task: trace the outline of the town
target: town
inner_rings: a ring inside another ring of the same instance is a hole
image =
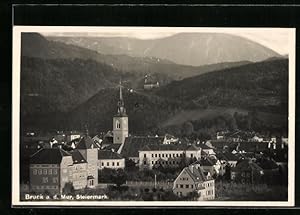
[[[253,131],[234,130],[230,131],[224,130],[218,131],[213,139],[204,141],[177,137],[173,134],[136,136],[130,134],[129,125],[129,116],[126,112],[125,103],[120,84],[116,114],[112,116],[113,124],[112,131],[90,134],[88,127],[83,131],[57,131],[45,134],[34,131],[27,131],[21,138],[21,199],[26,200],[25,196],[42,194],[49,195],[104,195],[108,197],[102,200],[128,200],[145,201],[149,200],[170,201],[179,201],[192,200],[196,201],[213,200],[287,200],[288,162],[288,138],[281,136],[266,136]],[[279,199],[267,199],[274,197]],[[272,192],[276,192],[275,196]]]

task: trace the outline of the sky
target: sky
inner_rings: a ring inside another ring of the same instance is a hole
[[[59,27],[54,28],[48,27],[44,29],[39,29],[43,35],[52,36],[76,36],[111,37],[132,37],[140,39],[152,39],[165,37],[173,35],[178,33],[189,32],[194,32],[202,33],[200,32],[220,33],[224,33],[231,34],[239,36],[244,37],[251,40],[261,44],[273,50],[282,55],[288,54],[289,50],[289,41],[291,29],[285,28],[204,28],[170,27],[78,27],[65,27],[61,28],[61,31],[57,31]]]

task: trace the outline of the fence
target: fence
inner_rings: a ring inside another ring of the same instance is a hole
[[[151,188],[155,187],[155,182],[153,181],[126,181],[126,185],[130,187],[130,186],[135,187],[151,187]],[[156,188],[171,189],[172,189],[173,185],[173,182],[159,181],[157,181],[156,184]]]

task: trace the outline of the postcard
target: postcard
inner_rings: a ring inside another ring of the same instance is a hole
[[[295,28],[154,27],[13,26],[13,71],[12,184],[12,206],[34,206],[129,207],[199,207],[203,206],[276,207],[294,206],[295,172]]]

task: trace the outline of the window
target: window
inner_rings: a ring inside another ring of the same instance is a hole
[[[180,188],[183,188],[183,185],[181,183]]]
[[[52,169],[49,169],[48,172],[49,175],[52,175]]]
[[[37,175],[37,169],[33,169],[33,175]]]
[[[38,169],[38,174],[41,175],[42,175],[42,169]]]
[[[144,154],[144,158],[146,158],[146,154]]]
[[[154,164],[153,160],[151,163]]]
[[[176,157],[179,157],[179,154],[177,152]]]
[[[193,189],[193,185],[191,185],[192,190]]]
[[[117,166],[119,166],[119,162],[117,162]]]
[[[151,154],[151,157],[153,157],[153,154]]]
[[[191,158],[193,158],[193,154],[191,153],[190,157],[191,155]]]
[[[116,121],[116,128],[119,129],[121,128],[121,125],[119,121]]]
[[[116,165],[114,164],[116,163],[112,162],[112,166]]]
[[[161,154],[159,154],[159,157],[161,157]]]
[[[187,183],[186,188],[189,188],[189,185]]]
[[[178,184],[176,184],[176,188],[178,188]]]
[[[146,161],[144,161],[143,164],[146,165]]]
[[[104,166],[104,162],[102,162],[101,165]]]
[[[155,157],[157,157],[157,154],[155,154]]]
[[[162,157],[164,157],[164,154],[162,154]]]
[[[54,177],[53,179],[53,183],[58,183],[58,177]]]
[[[109,162],[107,162],[107,166],[109,166]]]
[[[173,154],[173,157],[175,157],[175,154]]]

